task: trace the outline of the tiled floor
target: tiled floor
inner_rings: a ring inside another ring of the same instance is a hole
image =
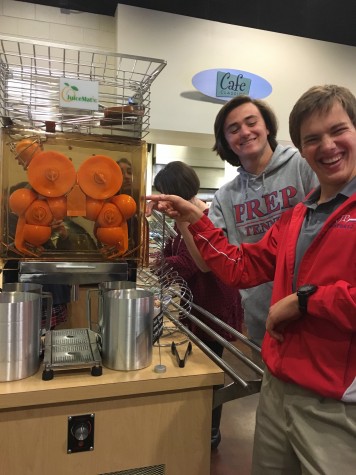
[[[218,448],[211,453],[211,468],[210,475],[250,475],[255,419],[255,413],[258,401],[259,394],[248,396],[230,401],[224,404],[223,409],[220,429],[222,436],[221,442]],[[224,358],[238,373],[244,380],[257,379],[258,377],[255,373],[225,350],[224,354]],[[246,347],[236,344],[246,355],[251,357],[251,354]],[[232,381],[227,376],[225,385]]]

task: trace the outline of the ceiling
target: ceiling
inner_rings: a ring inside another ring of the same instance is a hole
[[[77,10],[111,16],[115,16],[116,7],[118,3],[214,21],[298,36],[348,45],[356,46],[356,0],[251,0],[243,2],[236,0],[108,0],[32,0],[28,3],[40,4],[62,8],[68,10]]]

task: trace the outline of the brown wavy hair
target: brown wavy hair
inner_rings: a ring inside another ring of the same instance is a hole
[[[249,96],[243,95],[235,97],[226,103],[220,110],[216,117],[214,125],[215,142],[213,149],[221,159],[229,163],[234,166],[238,166],[241,164],[238,155],[231,150],[225,138],[224,127],[227,115],[233,110],[243,104],[250,103],[254,104],[261,113],[267,129],[269,130],[268,141],[273,151],[274,151],[278,143],[276,137],[278,129],[278,124],[277,119],[272,109],[263,100],[254,99]]]

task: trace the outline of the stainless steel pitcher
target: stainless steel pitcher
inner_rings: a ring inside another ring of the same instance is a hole
[[[102,341],[102,359],[103,365],[111,369],[118,370],[137,370],[149,366],[152,361],[152,341],[154,309],[154,294],[148,290],[142,289],[125,289],[121,290],[110,290],[103,293],[103,318],[101,331]]]
[[[42,330],[50,330],[51,323],[51,319],[53,303],[53,297],[51,292],[44,292],[42,284],[26,282],[17,282],[13,283],[4,283],[2,287],[2,291],[13,292],[29,292],[39,294],[44,301],[46,302],[45,306],[41,306],[40,314],[41,316],[41,320],[45,318],[45,324]]]
[[[103,293],[111,290],[136,289],[136,282],[124,280],[119,281],[106,281],[99,283],[97,288],[93,289],[88,289],[87,292],[86,315],[87,315],[88,327],[100,334],[103,322]],[[93,295],[98,298],[93,300],[96,305],[96,309],[97,311],[95,317],[93,317],[94,312],[92,310],[92,306],[94,307],[92,299]]]
[[[0,381],[12,381],[22,379],[30,376],[38,371],[40,363],[40,348],[41,326],[40,318],[41,310],[41,295],[36,293],[26,292],[5,292],[0,293]]]

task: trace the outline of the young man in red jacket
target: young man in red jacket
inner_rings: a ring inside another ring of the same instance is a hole
[[[195,243],[208,267],[227,283],[244,289],[274,279],[272,299],[266,325],[267,332],[263,342],[262,352],[266,367],[257,413],[252,475],[297,474],[333,475],[338,472],[353,473],[356,462],[355,442],[356,438],[356,228],[356,98],[347,88],[332,85],[312,87],[301,96],[292,110],[289,123],[291,139],[318,177],[320,185],[306,200],[285,213],[258,243],[235,246],[229,244],[221,230],[215,228],[209,220],[191,204],[177,197],[164,195],[150,198],[158,201],[157,208],[178,220],[188,221]]]

